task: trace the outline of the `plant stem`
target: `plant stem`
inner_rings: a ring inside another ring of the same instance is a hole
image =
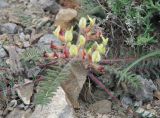
[[[110,59],[106,59],[99,62],[101,64],[110,64],[124,61],[128,61],[126,62],[132,61],[136,59],[136,57],[132,57],[134,58],[131,57],[129,58],[124,58]]]
[[[112,99],[113,97],[113,101],[114,99],[121,107],[121,102],[114,96],[112,94],[99,80],[91,73],[90,74],[89,72],[88,77],[102,88]]]

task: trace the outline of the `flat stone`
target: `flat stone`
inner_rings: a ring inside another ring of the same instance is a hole
[[[100,100],[102,101],[98,101],[91,105],[89,107],[90,110],[95,112],[98,113],[103,114],[107,114],[111,112],[111,108],[112,104],[110,101],[106,100]]]
[[[69,8],[65,9],[60,9],[60,10],[56,16],[56,20],[55,18],[56,21],[59,20],[66,22],[68,22],[74,19],[77,15],[77,11],[73,9]]]
[[[6,23],[1,25],[0,26],[0,31],[1,33],[14,34],[18,32],[18,28],[16,24],[12,23]]]
[[[24,104],[28,105],[29,103],[30,105],[30,100],[33,93],[33,85],[34,87],[33,83],[30,83],[24,86],[22,85],[24,87],[20,87],[16,88],[16,91],[21,100],[25,103]],[[27,83],[28,83],[28,82],[27,81]]]
[[[52,34],[44,34],[46,35],[42,36],[38,42],[38,44],[49,45],[50,45],[53,40],[53,43],[57,45],[61,45],[61,41],[58,39]]]

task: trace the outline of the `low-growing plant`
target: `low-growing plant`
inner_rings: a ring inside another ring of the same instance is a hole
[[[54,93],[57,89],[60,84],[63,80],[67,79],[69,73],[70,67],[70,62],[77,61],[83,64],[87,68],[85,69],[92,68],[99,72],[103,72],[104,70],[103,66],[100,66],[98,63],[105,55],[107,47],[108,41],[110,39],[104,37],[101,32],[101,31],[96,29],[95,25],[96,19],[88,16],[88,20],[84,17],[81,18],[78,25],[79,29],[78,36],[77,38],[74,38],[73,33],[73,27],[72,27],[68,30],[64,31],[59,25],[53,32],[53,36],[54,35],[61,41],[62,45],[57,45],[53,42],[52,41],[50,47],[52,51],[53,52],[44,52],[44,58],[48,60],[49,61],[54,61],[54,62],[62,60],[68,61],[65,63],[63,63],[63,66],[57,65],[59,66],[51,66],[51,67],[47,69],[45,73],[41,75],[45,80],[39,83],[39,90],[35,98],[36,98],[35,102],[38,104],[44,105],[50,102]],[[89,21],[89,23],[87,26],[87,21]]]
[[[88,16],[89,24],[88,26],[87,23],[87,19],[84,17],[81,18],[78,25],[79,27],[78,39],[74,39],[73,36],[73,27],[72,27],[68,30],[64,31],[63,32],[59,25],[53,33],[61,41],[63,45],[61,46],[55,45],[53,41],[51,44],[51,46],[50,46],[53,51],[52,53],[44,53],[44,55],[46,58],[55,59],[61,58],[66,59],[75,59],[82,60],[82,62],[86,62],[87,61],[89,65],[94,65],[99,62],[102,58],[103,55],[105,55],[108,42],[109,39],[108,38],[104,38],[101,31],[96,29],[95,24],[96,19]],[[74,43],[74,40],[76,40],[76,43]],[[59,50],[58,52],[54,50]],[[90,43],[91,42],[93,43]]]

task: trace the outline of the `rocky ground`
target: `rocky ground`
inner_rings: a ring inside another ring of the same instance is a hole
[[[0,0],[0,61],[6,60],[6,63],[10,63],[8,55],[14,59],[17,58],[17,53],[19,54],[23,52],[27,49],[35,46],[44,47],[49,47],[51,41],[53,41],[57,44],[60,44],[60,41],[53,36],[52,32],[56,25],[61,25],[65,28],[72,24],[72,20],[78,15],[77,11],[71,8],[67,8],[63,9],[61,5],[54,0]],[[139,103],[137,103],[127,96],[122,97],[123,108],[118,107],[111,102],[111,98],[110,100],[103,100],[107,98],[106,93],[101,90],[97,90],[94,94],[95,98],[101,98],[91,105],[83,104],[81,109],[77,111],[73,111],[72,107],[68,103],[65,98],[65,92],[60,87],[49,105],[43,107],[39,106],[35,106],[30,99],[34,91],[34,87],[31,80],[25,79],[25,87],[16,87],[15,85],[15,90],[20,98],[16,99],[14,95],[11,101],[4,102],[4,98],[0,98],[0,111],[1,117],[4,116],[7,118],[75,118],[73,117],[82,118],[127,118],[126,111],[125,107],[128,108],[128,106],[135,104],[141,104],[141,100],[145,99],[154,99],[152,97],[156,98],[151,102],[141,105],[139,105],[142,111],[145,110],[154,114],[158,117],[160,117],[160,92],[158,91],[153,95],[153,90],[160,90],[160,81],[158,81],[156,86],[151,82],[142,80],[143,88],[140,93],[136,94],[140,101],[135,101]],[[19,69],[19,67],[15,67],[14,70]]]
[[[58,10],[62,7],[53,0],[0,0],[0,57],[1,60],[8,60],[11,55],[15,58],[15,55],[23,52],[27,49],[35,46],[41,46],[41,48],[45,47],[45,46],[49,47],[51,41],[55,41],[58,45],[61,42],[55,38],[52,33],[53,29],[54,29],[54,25],[53,25],[56,20],[59,21],[63,20],[69,23],[71,20],[77,16],[77,12],[73,9],[64,9]],[[31,104],[30,99],[33,93],[33,86],[32,81],[26,79],[26,86],[21,88],[15,87],[19,97],[19,102],[14,96],[11,101],[7,101],[10,103],[5,103],[1,97],[1,109],[0,114],[8,118],[30,118],[28,117],[37,118],[57,118],[61,117],[62,118],[66,117],[71,118],[71,112],[68,108],[67,104],[65,100],[65,95],[62,89],[58,90],[56,95],[50,104],[42,109],[39,105],[35,108],[35,112],[32,114],[34,108]],[[59,15],[55,16],[58,12],[59,10]],[[4,42],[7,42],[7,44],[3,45]],[[4,109],[2,109],[5,108],[5,112]]]

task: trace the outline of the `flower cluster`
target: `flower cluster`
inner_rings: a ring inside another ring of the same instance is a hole
[[[86,60],[86,59],[91,63],[96,63],[100,61],[101,60],[101,56],[105,54],[106,50],[106,46],[108,43],[108,38],[104,38],[101,32],[102,31],[96,30],[98,31],[93,31],[95,28],[95,23],[96,19],[88,16],[89,24],[88,26],[87,23],[87,19],[83,17],[80,20],[78,25],[79,27],[79,32],[78,39],[76,44],[72,43],[74,39],[73,38],[73,27],[72,27],[68,30],[64,32],[61,30],[60,26],[57,27],[53,33],[58,39],[62,41],[64,45],[63,46],[59,46],[55,45],[52,41],[51,46],[51,48],[60,50],[60,52],[58,54],[57,52],[51,53],[45,53],[45,57],[54,58],[68,58],[77,57],[83,59],[81,60]],[[86,49],[86,44],[90,41],[94,41],[94,43],[88,48],[90,49]],[[102,39],[100,44],[95,40]]]

